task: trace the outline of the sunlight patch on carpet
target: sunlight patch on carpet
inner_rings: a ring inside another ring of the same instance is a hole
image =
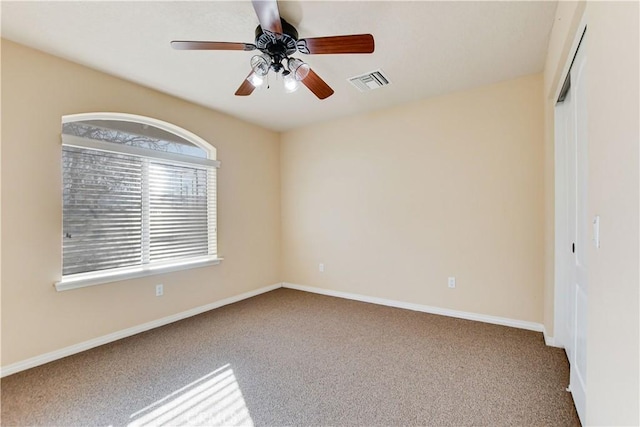
[[[177,390],[148,406],[134,413],[129,417],[133,420],[127,426],[132,427],[161,426],[166,425],[177,426],[215,426],[219,425],[230,426],[254,426],[253,422],[232,368],[227,364],[189,384]]]

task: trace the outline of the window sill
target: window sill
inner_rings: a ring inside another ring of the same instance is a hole
[[[54,284],[57,291],[62,291],[103,284],[154,275],[195,268],[205,267],[220,264],[223,258],[204,257],[197,259],[186,261],[168,263],[124,268],[103,272],[81,273],[67,276]]]

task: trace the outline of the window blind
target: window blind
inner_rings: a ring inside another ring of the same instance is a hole
[[[174,259],[208,254],[208,225],[207,170],[152,162],[149,167],[150,240],[149,255],[151,262],[170,258]]]
[[[142,163],[141,158],[70,147],[63,147],[63,275],[137,265],[141,263],[142,211],[141,189],[142,183]]]
[[[188,166],[151,158],[112,153],[86,148],[63,146],[63,195],[64,199],[63,222],[63,275],[148,264],[216,254],[215,241],[215,168],[200,165]]]

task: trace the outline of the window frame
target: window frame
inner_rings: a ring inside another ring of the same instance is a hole
[[[167,122],[148,117],[124,113],[104,112],[96,112],[67,115],[62,117],[62,124],[74,122],[94,120],[106,120],[132,122],[155,127],[175,135],[189,142],[202,150],[207,154],[207,158],[202,158],[123,145],[111,142],[101,141],[64,134],[61,135],[61,146],[68,146],[93,150],[97,150],[156,159],[174,164],[185,164],[193,166],[220,167],[220,163],[216,158],[217,152],[215,147],[196,135],[182,128]],[[219,264],[223,259],[217,253],[216,248],[216,254],[175,260],[157,261],[148,264],[71,274],[64,276],[54,284],[57,291],[61,291],[125,280],[182,270],[203,267]],[[208,208],[214,210],[214,215],[209,215],[208,226],[208,239],[214,243],[217,249],[217,178],[212,191],[208,193]]]

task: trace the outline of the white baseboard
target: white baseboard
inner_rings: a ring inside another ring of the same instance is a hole
[[[549,336],[546,330],[547,329],[543,329],[543,332],[545,343],[548,346],[560,348],[564,348],[565,347],[558,342],[557,343],[553,336]]]
[[[381,305],[446,316],[512,327],[540,332],[544,332],[544,326],[539,323],[506,318],[461,311],[405,302],[338,291],[294,284],[284,282],[281,287],[314,293]]]
[[[543,329],[543,333],[545,344],[548,346],[555,346],[555,341],[554,337],[547,335],[546,328],[544,331]]]
[[[0,369],[0,378],[56,360],[105,344],[162,326],[264,293],[277,289],[281,287],[347,299],[416,311],[506,326],[535,331],[543,332],[546,345],[563,348],[556,344],[554,338],[547,335],[543,325],[538,323],[500,317],[461,311],[374,297],[351,293],[295,284],[284,282],[261,288],[198,307],[179,313],[109,334],[8,365]]]
[[[108,343],[181,320],[190,317],[230,304],[262,294],[282,287],[281,282],[273,285],[257,289],[211,303],[169,316],[139,325],[96,338],[57,350],[14,363],[0,369],[0,377],[6,376],[31,368],[65,357]]]

